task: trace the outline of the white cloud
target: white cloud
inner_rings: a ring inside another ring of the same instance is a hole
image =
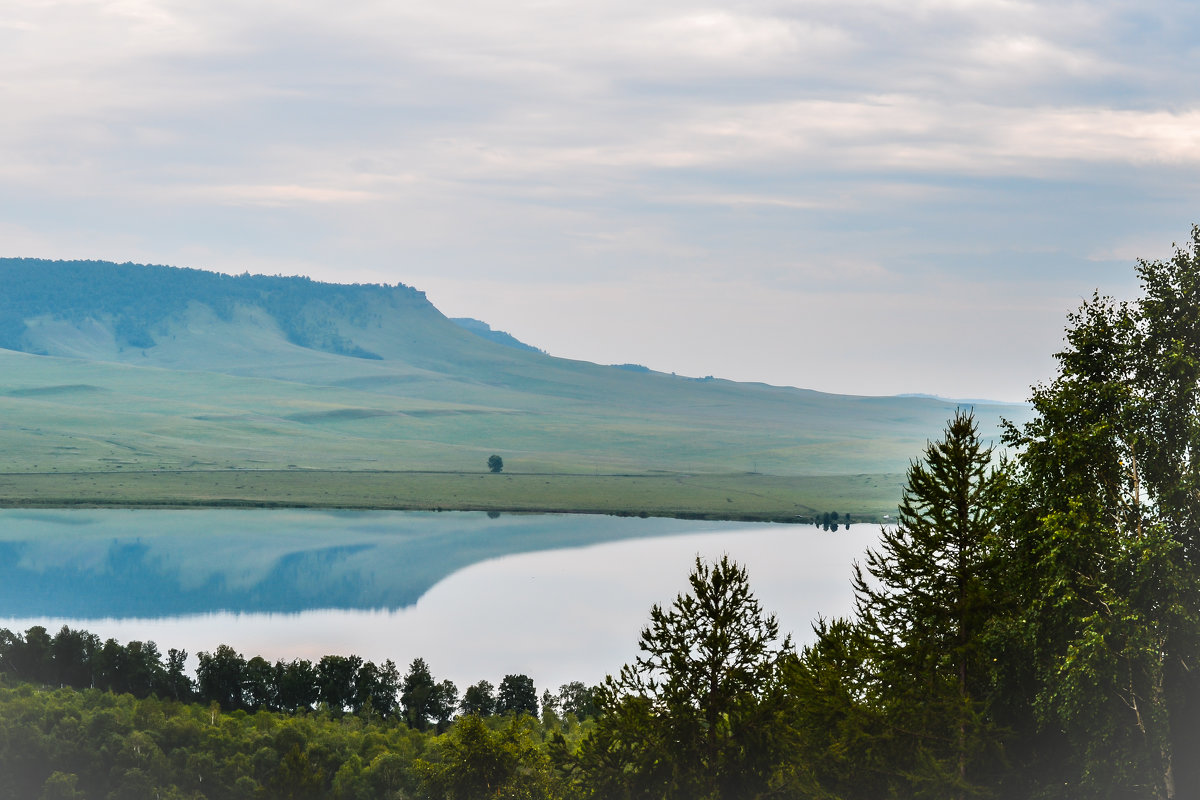
[[[379,199],[379,195],[361,190],[297,185],[222,185],[218,186],[193,186],[185,194],[191,199],[205,199],[222,204],[239,205],[254,205],[274,207],[298,204],[361,203]]]

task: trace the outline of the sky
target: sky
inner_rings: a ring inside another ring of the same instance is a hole
[[[473,316],[557,356],[856,394],[922,393],[1018,401],[1052,372],[1066,314],[1094,291],[1125,297],[1136,295],[1135,259],[1167,258],[1200,218],[1200,3],[1170,0],[1072,2],[997,0],[592,1],[364,0],[5,0],[0,21],[0,256],[83,258],[415,286],[448,316]]]

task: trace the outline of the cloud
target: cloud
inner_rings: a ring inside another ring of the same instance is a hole
[[[185,194],[191,198],[232,205],[254,205],[272,207],[286,206],[299,204],[362,203],[379,199],[377,194],[361,190],[295,185],[224,185],[220,186],[193,186]]]

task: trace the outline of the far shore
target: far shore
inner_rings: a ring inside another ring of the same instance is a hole
[[[163,470],[141,471],[0,473],[0,508],[324,508],[328,509],[600,514],[751,522],[820,523],[826,514],[838,513],[838,520],[879,523],[895,512],[903,475],[893,473],[825,476],[780,476],[755,473],[706,474],[678,473],[617,474],[342,471],[295,469],[257,470]]]

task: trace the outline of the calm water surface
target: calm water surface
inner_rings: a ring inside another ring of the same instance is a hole
[[[746,566],[757,597],[799,641],[808,640],[811,620],[849,612],[851,563],[879,538],[876,527],[861,525],[832,534],[809,527],[582,516],[373,512],[219,511],[0,511],[0,626],[20,631],[38,623],[54,631],[64,623],[123,641],[148,639],[193,653],[227,643],[248,657],[316,659],[327,653],[354,653],[376,662],[391,658],[403,668],[415,657],[425,657],[438,678],[450,678],[462,688],[484,677],[496,684],[507,673],[526,673],[543,689],[575,679],[595,683],[635,656],[637,638],[653,603],[667,604],[684,588],[695,557],[716,558],[725,553]]]

